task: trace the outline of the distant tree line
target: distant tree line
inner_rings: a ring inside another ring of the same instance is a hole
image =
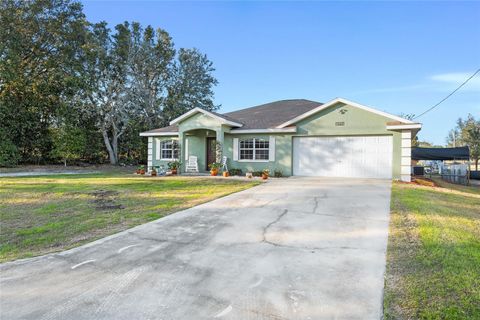
[[[196,49],[175,49],[173,41],[167,31],[149,26],[143,27],[137,22],[118,24],[112,30],[105,22],[88,23],[79,2],[67,0],[39,0],[33,1],[1,0],[0,8],[0,166],[11,166],[21,163],[55,163],[75,160],[93,163],[108,161],[112,164],[125,163],[135,163],[146,159],[146,141],[139,136],[139,132],[168,124],[170,120],[195,107],[200,107],[207,110],[216,110],[219,106],[213,104],[213,87],[217,84],[212,63],[207,57]]]

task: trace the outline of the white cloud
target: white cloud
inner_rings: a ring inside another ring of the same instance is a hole
[[[457,72],[453,73],[447,73],[434,75],[429,78],[431,80],[442,83],[449,84],[453,87],[459,86],[461,84],[471,76],[474,72]],[[469,82],[462,87],[462,90],[475,91],[480,91],[480,74],[475,75]]]
[[[472,75],[474,72],[456,72],[452,73],[446,73],[433,75],[428,77],[421,83],[403,86],[383,87],[362,90],[351,93],[353,94],[368,94],[375,93],[402,92],[425,91],[445,92],[452,91]],[[480,73],[479,73],[460,89],[463,91],[480,92]]]

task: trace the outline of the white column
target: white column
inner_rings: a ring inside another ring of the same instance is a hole
[[[408,182],[412,181],[411,180],[411,131],[409,130],[403,130],[401,133],[401,181]]]
[[[148,137],[148,144],[147,161],[147,171],[150,172],[153,164],[152,160],[153,156],[153,149],[152,151],[153,143],[153,139],[152,137]]]

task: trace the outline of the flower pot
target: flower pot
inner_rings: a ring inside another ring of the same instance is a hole
[[[223,171],[223,177],[228,177],[229,176],[229,172],[225,171],[224,173]]]
[[[140,168],[139,170],[138,168],[136,171],[136,174],[140,174],[141,172]]]
[[[213,169],[210,171],[212,177],[213,176],[217,176],[218,172],[218,170],[213,170]]]
[[[141,175],[144,175],[145,174],[145,170],[143,169],[141,169],[140,172]]]
[[[172,175],[176,175],[177,173],[177,169],[171,169],[171,171]]]
[[[152,171],[151,174],[151,176],[157,176],[157,172],[156,171]]]
[[[266,174],[262,174],[262,179],[264,180],[268,179],[269,176]]]

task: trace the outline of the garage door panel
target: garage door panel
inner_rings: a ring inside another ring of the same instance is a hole
[[[349,137],[295,137],[293,143],[293,175],[314,176],[339,177],[374,178],[391,178],[392,172],[392,136],[353,136]]]

